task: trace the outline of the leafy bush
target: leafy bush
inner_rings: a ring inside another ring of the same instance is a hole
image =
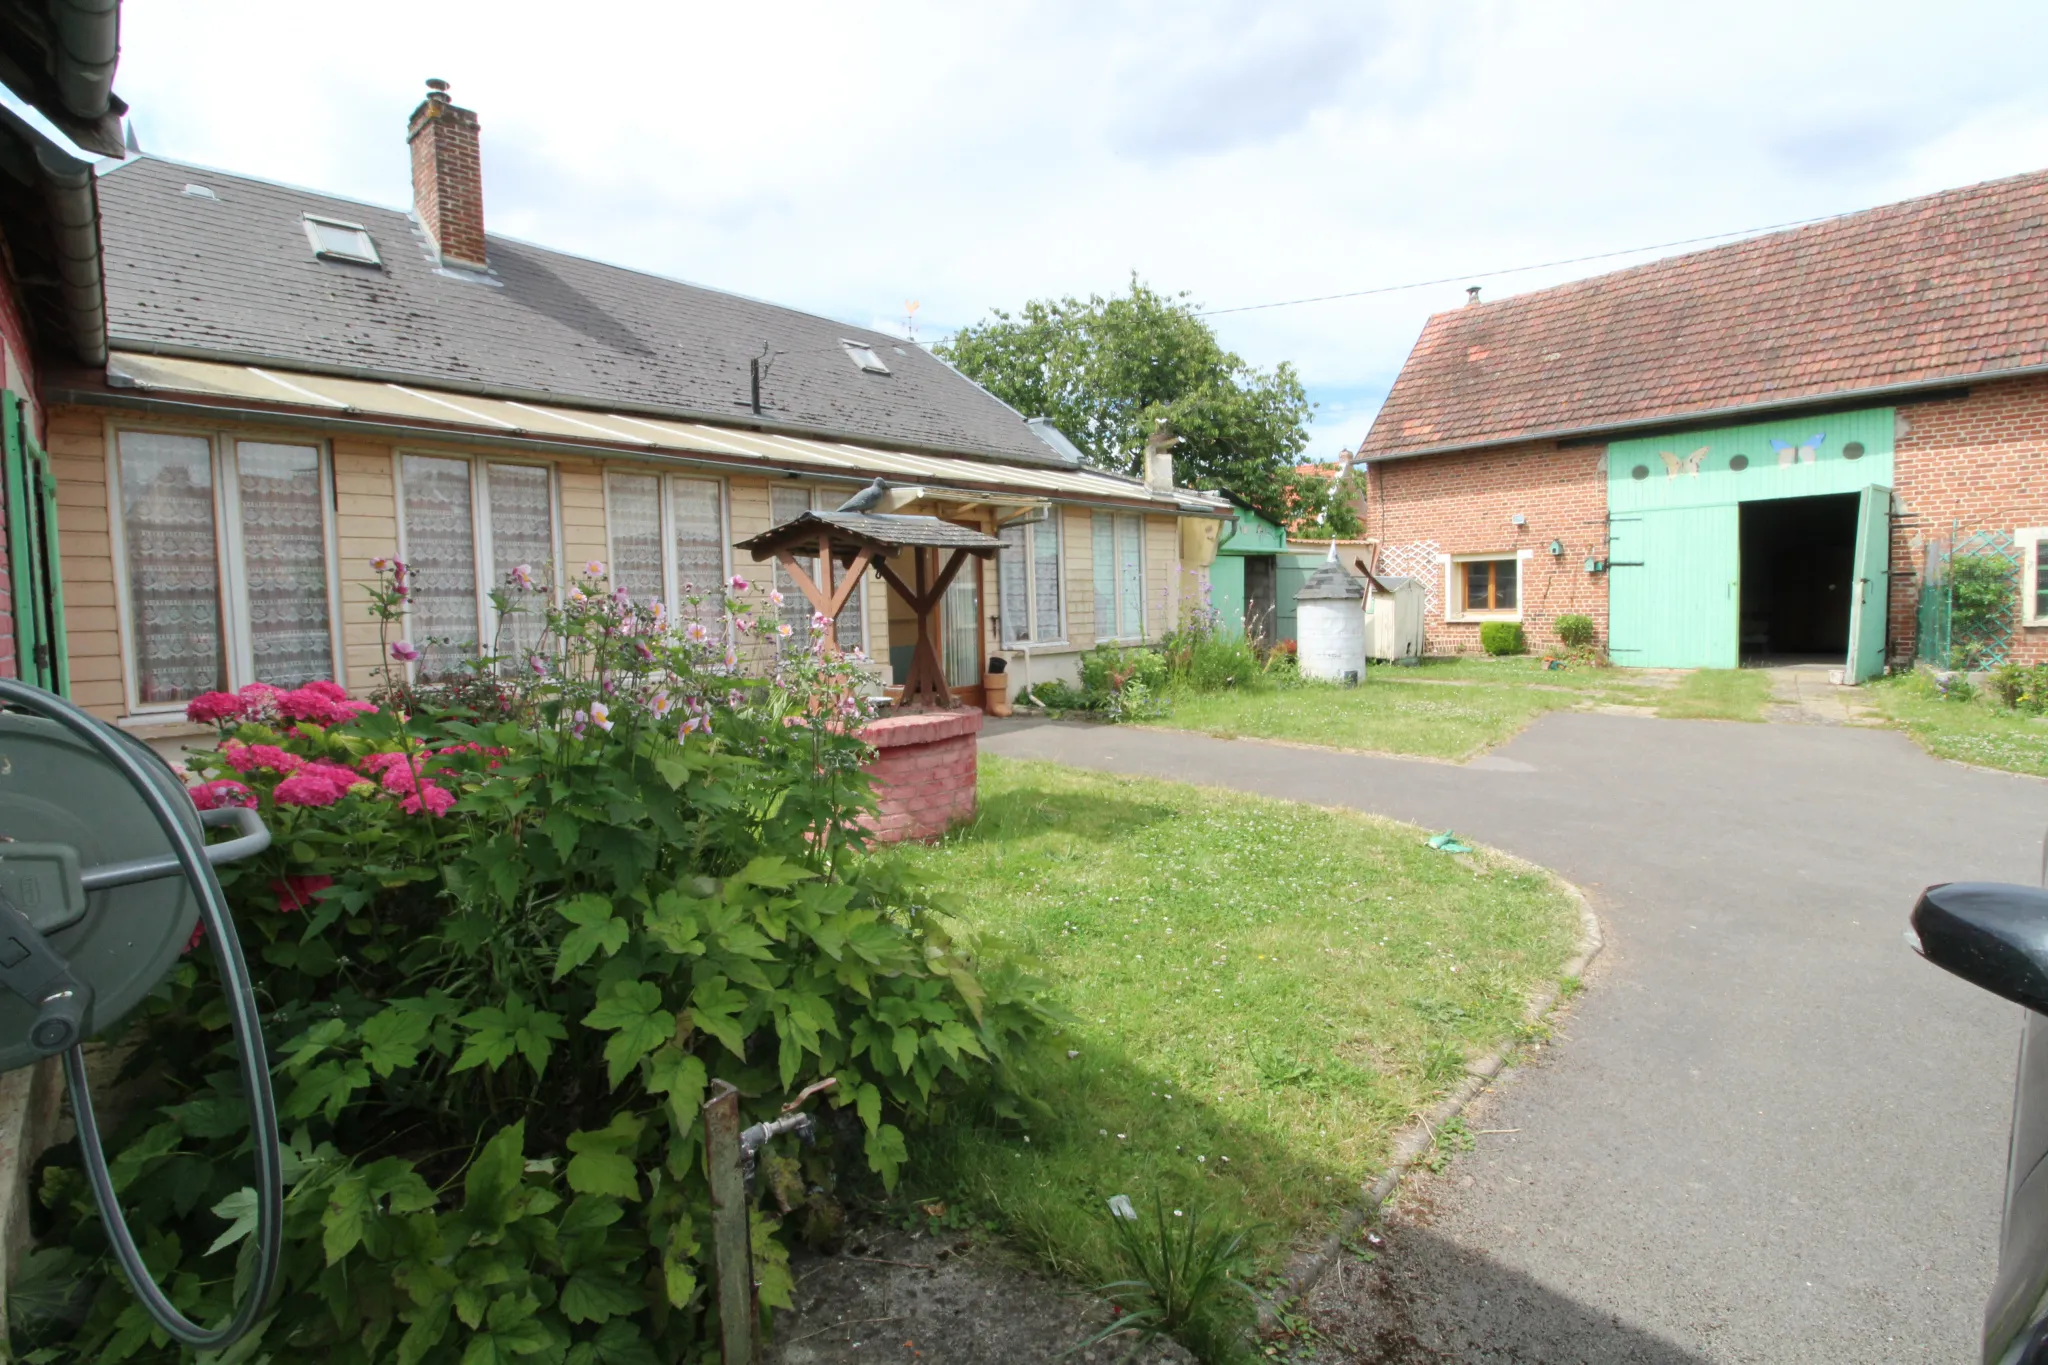
[[[1081,655],[1079,670],[1083,692],[1106,698],[1120,691],[1130,682],[1138,681],[1155,690],[1163,688],[1169,679],[1166,660],[1158,651],[1148,648],[1103,644]]]
[[[2011,555],[1994,553],[1957,555],[1949,561],[1950,622],[1953,666],[1974,670],[1986,661],[1985,655],[2001,648],[2014,618],[2017,566]]]
[[[1491,621],[1482,624],[1480,632],[1481,644],[1487,654],[1494,656],[1517,655],[1527,652],[1526,638],[1522,625],[1517,622]]]
[[[803,1086],[833,1077],[819,1148],[764,1150],[753,1224],[761,1303],[789,1304],[786,1242],[801,1231],[829,1235],[847,1179],[894,1183],[906,1156],[904,1130],[966,1094],[1000,1112],[1015,1106],[1004,1083],[1046,1019],[1035,985],[1008,966],[980,966],[960,926],[862,850],[861,660],[787,649],[771,680],[749,679],[700,621],[674,628],[662,607],[604,592],[596,562],[526,655],[481,666],[455,689],[414,685],[391,667],[374,709],[329,684],[202,697],[192,712],[220,726],[219,748],[193,757],[198,803],[255,805],[275,835],[270,852],[222,873],[262,993],[288,1154],[283,1288],[271,1318],[234,1358],[448,1365],[524,1361],[593,1365],[709,1360],[715,1353],[701,1103],[714,1076],[734,1083],[751,1118],[767,1118]],[[250,1256],[249,1133],[211,954],[195,952],[136,1018],[125,1073],[151,1091],[115,1136],[115,1178],[160,1280],[188,1317],[223,1317]],[[54,1313],[15,1331],[30,1360],[179,1360],[112,1267],[74,1147],[45,1161],[35,1278],[74,1288]],[[386,563],[377,601],[386,630],[401,623],[410,586],[404,566]],[[744,638],[757,619],[739,597],[726,600],[728,627]],[[386,639],[394,660],[418,657],[411,641]]]
[[[1573,613],[1559,616],[1554,623],[1554,629],[1562,646],[1568,650],[1575,652],[1589,651],[1593,646],[1596,636],[1596,625],[1590,616]]]
[[[2048,663],[2038,663],[2033,665],[2005,664],[1991,671],[1986,677],[1986,687],[1997,704],[2007,709],[2038,715],[2048,711]]]

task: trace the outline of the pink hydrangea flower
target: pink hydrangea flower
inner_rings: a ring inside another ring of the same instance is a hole
[[[341,685],[335,682],[322,680],[307,683],[292,691],[280,694],[276,699],[280,714],[290,720],[310,722],[329,726],[342,723],[356,716],[373,712],[377,709],[369,702],[352,699]]]
[[[204,810],[232,807],[254,808],[258,803],[254,794],[245,784],[231,779],[216,779],[188,790],[197,809]]]
[[[277,804],[296,807],[324,807],[336,804],[347,790],[321,777],[307,776],[302,773],[287,778],[278,784],[273,794]]]
[[[244,774],[258,770],[267,770],[289,775],[304,766],[308,760],[274,745],[262,744],[254,746],[231,740],[221,746],[220,753],[223,760],[236,771]]]
[[[239,719],[243,709],[242,699],[231,693],[214,691],[200,694],[187,704],[187,720],[197,723],[212,723],[217,724]]]
[[[455,796],[444,788],[429,782],[420,785],[418,792],[403,802],[400,807],[406,814],[419,814],[424,809],[431,817],[445,814],[455,803]]]
[[[281,879],[273,879],[269,887],[278,897],[278,909],[285,914],[311,907],[315,894],[335,884],[331,876],[317,874],[290,875]]]

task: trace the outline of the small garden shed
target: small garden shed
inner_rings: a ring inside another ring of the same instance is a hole
[[[1210,569],[1213,607],[1219,632],[1227,638],[1247,637],[1268,647],[1280,638],[1293,638],[1292,594],[1283,600],[1278,591],[1278,566],[1287,546],[1285,528],[1242,504],[1236,504]]]

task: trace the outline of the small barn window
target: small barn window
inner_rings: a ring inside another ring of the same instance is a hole
[[[1451,602],[1453,609],[1448,619],[1520,619],[1520,558],[1511,555],[1461,557],[1452,562]]]
[[[862,372],[888,376],[891,372],[872,346],[866,343],[842,340],[841,344],[849,357]]]
[[[2014,534],[2024,559],[2021,596],[2022,602],[2022,625],[2030,627],[2048,626],[2048,528],[2020,529]]]

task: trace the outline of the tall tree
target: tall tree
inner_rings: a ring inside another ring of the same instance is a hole
[[[1328,500],[1327,481],[1296,475],[1293,468],[1307,444],[1311,403],[1289,363],[1263,372],[1224,348],[1184,293],[1166,296],[1133,276],[1128,296],[1030,300],[1016,316],[998,310],[937,346],[938,354],[1025,415],[1049,418],[1099,468],[1140,476],[1144,442],[1162,417],[1182,439],[1174,451],[1176,481],[1185,486],[1225,489],[1262,513],[1283,523]]]

